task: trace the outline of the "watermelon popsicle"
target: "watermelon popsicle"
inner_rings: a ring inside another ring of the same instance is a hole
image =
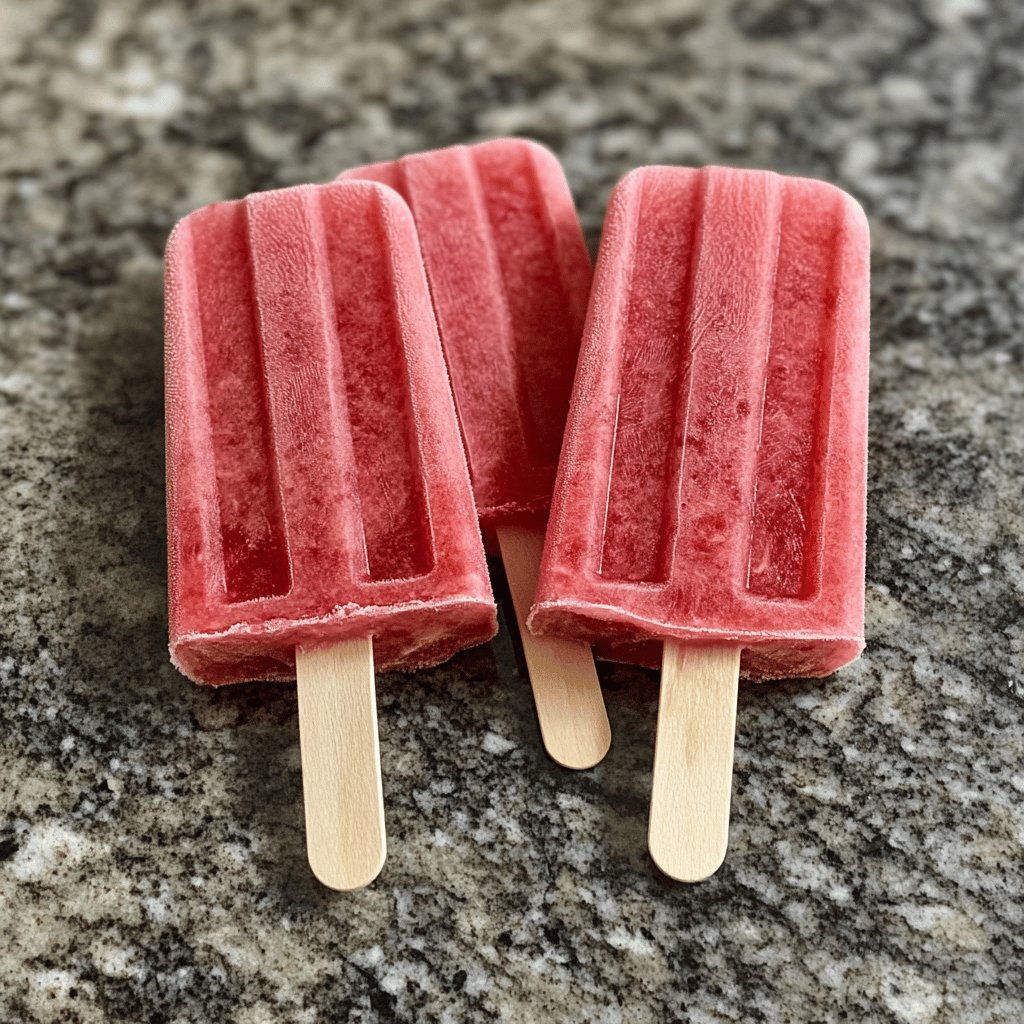
[[[376,184],[351,183],[286,189],[206,207],[186,217],[173,231],[166,253],[166,366],[170,646],[173,662],[196,682],[218,685],[247,679],[298,679],[308,843],[313,871],[333,888],[352,888],[375,877],[384,859],[384,840],[373,669],[430,665],[495,634],[496,618],[472,496],[412,218],[398,195]]]
[[[588,644],[532,636],[525,628],[542,550],[544,524],[552,490],[589,293],[592,271],[568,184],[556,157],[538,144],[522,139],[502,139],[471,146],[457,146],[345,171],[339,180],[372,179],[393,187],[407,200],[416,221],[482,527],[497,536],[516,610],[545,746],[554,759],[567,767],[588,768],[600,761],[610,744],[610,727]]]
[[[716,870],[726,851],[737,674],[763,678],[826,675],[858,656],[863,644],[869,276],[869,238],[863,211],[849,196],[829,184],[757,171],[648,167],[629,174],[610,199],[536,598],[528,624],[538,632],[620,644],[665,642],[649,838],[653,857],[668,875],[694,881]]]

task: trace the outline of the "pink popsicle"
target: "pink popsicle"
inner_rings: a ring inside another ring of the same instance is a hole
[[[667,873],[690,881],[707,876],[720,864],[726,849],[737,673],[763,678],[826,675],[858,656],[863,642],[869,288],[869,238],[863,211],[849,196],[829,184],[757,171],[648,167],[632,172],[615,189],[609,205],[530,628],[537,632],[621,645],[663,642],[665,651],[651,810],[651,853]]]
[[[552,491],[593,272],[569,188],[558,160],[544,147],[523,139],[501,139],[470,146],[456,146],[344,171],[339,180],[372,179],[392,187],[406,199],[415,218],[481,521],[488,528],[546,512]]]
[[[849,196],[826,183],[753,171],[649,167],[634,171],[621,182],[611,199],[531,627],[538,632],[622,642],[672,638],[691,643],[728,642],[743,646],[743,671],[761,678],[826,675],[855,658],[863,647],[869,240],[863,212]]]
[[[246,679],[295,679],[295,647],[372,636],[378,669],[431,665],[494,634],[496,622],[474,507],[412,219],[398,195],[375,184],[351,184],[285,189],[206,207],[180,221],[167,245],[166,362],[171,654],[176,664],[195,681],[219,685]]]
[[[570,189],[557,159],[545,148],[523,139],[501,139],[470,146],[456,146],[346,171],[341,179],[374,179],[398,190],[410,205],[417,226],[482,526],[497,537],[514,601],[545,744],[554,759],[571,768],[591,768],[608,750],[610,730],[589,646],[529,636],[523,627],[533,598],[547,512],[555,475],[592,274]]]
[[[352,889],[369,883],[384,865],[386,846],[373,668],[431,665],[496,633],[496,617],[471,490],[414,225],[407,206],[393,191],[372,182],[293,188],[206,207],[183,219],[167,245],[166,362],[170,643],[173,662],[196,681],[215,685],[254,678],[297,679],[308,855],[315,875],[331,888]]]

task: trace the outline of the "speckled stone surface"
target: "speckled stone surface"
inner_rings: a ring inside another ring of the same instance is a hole
[[[1014,1022],[1024,1019],[1024,739],[1024,518],[1021,513],[1024,466],[1024,8],[1015,0],[802,0],[473,3],[16,0],[0,5],[0,1022],[627,1022]],[[434,672],[380,679],[381,740],[392,854],[378,883],[357,895],[332,894],[314,884],[304,863],[295,701],[290,688],[258,684],[215,693],[195,689],[167,663],[162,469],[161,250],[172,221],[203,202],[336,174],[341,168],[419,148],[513,132],[538,136],[563,157],[593,244],[611,184],[635,162],[725,162],[829,178],[861,197],[874,235],[874,329],[867,656],[832,680],[741,689],[730,857],[713,881],[688,889],[660,878],[644,852],[656,679],[635,669],[604,670],[615,745],[599,770],[572,776],[546,761],[508,634]]]

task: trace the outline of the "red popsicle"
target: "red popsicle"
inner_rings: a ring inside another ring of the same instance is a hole
[[[377,755],[372,664],[383,669],[434,664],[495,634],[496,618],[472,496],[413,221],[403,201],[390,190],[368,182],[286,189],[210,206],[189,215],[174,229],[166,253],[166,370],[170,639],[172,659],[191,679],[214,685],[250,679],[292,679],[298,670],[304,760],[342,688],[319,679],[333,666],[349,676],[350,711],[361,732],[351,741],[368,756]],[[336,864],[313,866],[332,885]],[[347,786],[358,773],[340,765]],[[316,721],[304,712],[321,700]],[[324,688],[308,700],[311,684]]]
[[[693,824],[688,810],[667,793],[669,766],[658,763],[671,737],[665,708],[682,715],[688,695],[677,696],[668,673],[686,663],[698,677],[716,666],[730,768],[736,671],[763,679],[828,674],[856,657],[863,646],[868,330],[868,229],[862,210],[849,196],[827,183],[754,171],[649,167],[632,172],[617,186],[609,205],[531,625],[534,631],[598,642],[665,641],[662,704],[652,803],[652,853],[669,874],[680,869],[676,849],[655,848],[657,825],[671,818]],[[726,832],[719,828],[717,852],[724,856]]]
[[[531,603],[589,291],[591,267],[568,184],[556,157],[536,143],[519,139],[502,139],[471,146],[456,146],[346,171],[342,179],[374,179],[398,190],[407,201],[416,221],[482,526],[497,533],[521,627]],[[611,733],[588,646],[534,638],[521,630],[545,744],[554,758],[569,767],[588,768],[605,756]]]

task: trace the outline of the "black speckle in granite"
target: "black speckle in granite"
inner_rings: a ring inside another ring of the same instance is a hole
[[[1024,131],[1024,8],[1014,0],[824,2],[657,0],[635,3],[404,0],[391,4],[45,0],[4,6],[0,19],[0,544],[0,1020],[24,1022],[179,1021],[539,1021],[651,1024],[674,1020],[998,1024],[1024,1019],[1024,528],[1019,506],[1024,468]],[[829,178],[861,198],[873,226],[873,338],[866,656],[830,680],[741,687],[730,856],[714,879],[690,889],[666,881],[644,849],[657,678],[619,665],[600,669],[616,738],[606,763],[586,774],[561,772],[543,755],[527,684],[508,633],[432,672],[379,679],[380,728],[391,854],[379,881],[360,894],[333,894],[315,884],[305,864],[295,701],[291,687],[257,684],[213,692],[191,687],[166,661],[160,256],[173,221],[204,202],[335,175],[344,166],[506,132],[535,136],[563,158],[593,250],[610,186],[636,162],[730,163]]]

